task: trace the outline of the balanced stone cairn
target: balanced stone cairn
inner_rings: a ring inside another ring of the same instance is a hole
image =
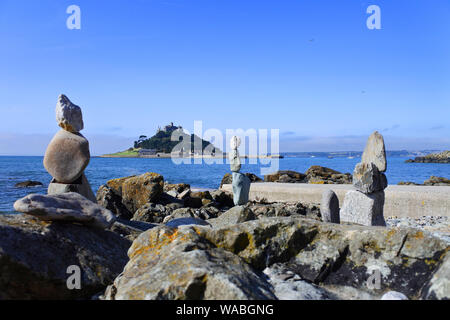
[[[245,174],[239,172],[241,168],[241,164],[238,149],[240,145],[241,141],[239,137],[233,136],[230,142],[231,148],[232,150],[229,157],[230,159],[230,168],[232,172],[232,180],[233,200],[235,205],[243,205],[247,203],[249,198],[249,193],[251,181]]]
[[[72,192],[79,193],[88,199],[95,202],[96,200],[88,181],[84,174],[84,170],[87,166],[90,160],[89,143],[87,139],[78,132],[84,128],[82,116],[81,108],[73,103],[64,95],[59,95],[56,107],[56,119],[58,124],[62,129],[56,133],[47,148],[44,158],[44,166],[49,173],[53,178],[48,188],[48,195]]]
[[[344,222],[349,222],[356,223],[368,226],[386,226],[383,214],[383,210],[385,198],[384,190],[388,185],[386,177],[384,173],[387,167],[384,140],[381,134],[375,131],[368,139],[365,149],[362,156],[361,162],[356,165],[353,174],[353,185],[356,190],[348,191],[345,196],[343,205],[340,214],[340,220]]]

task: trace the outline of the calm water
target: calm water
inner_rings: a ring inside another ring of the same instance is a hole
[[[175,165],[171,159],[106,158],[105,158],[92,158],[86,170],[86,175],[91,184],[94,192],[109,179],[138,174],[152,171],[162,174],[166,180],[172,183],[187,182],[193,187],[206,188],[218,188],[223,175],[229,171],[229,164],[191,164]],[[13,212],[13,204],[15,200],[31,193],[45,193],[51,177],[44,168],[42,163],[43,157],[0,157],[0,213]],[[450,164],[437,164],[403,163],[408,158],[400,157],[389,157],[387,176],[389,184],[396,184],[400,181],[410,181],[418,183],[422,183],[432,175],[450,178]],[[327,167],[343,172],[352,172],[355,165],[359,162],[360,158],[349,159],[345,158],[318,158],[287,157],[279,160],[280,170],[292,170],[304,173],[311,165],[319,165]],[[36,180],[43,183],[44,187],[20,188],[14,188],[15,183],[26,180]],[[251,172],[261,176],[260,165],[244,163],[241,172]]]

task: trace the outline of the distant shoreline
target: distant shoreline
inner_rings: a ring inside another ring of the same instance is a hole
[[[161,159],[165,159],[172,158],[171,154],[161,153],[162,154],[152,155],[119,155],[109,154],[97,156],[93,156],[90,158],[138,158]],[[223,159],[227,158],[227,154],[221,156],[201,155],[197,155],[178,157],[181,159],[200,159],[198,158],[207,159]],[[269,158],[284,158],[284,156],[280,155],[246,155],[239,157],[244,159],[255,158],[260,158],[264,159]]]

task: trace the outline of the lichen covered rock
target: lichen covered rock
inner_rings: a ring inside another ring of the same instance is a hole
[[[122,270],[127,261],[126,252],[132,242],[110,231],[96,229],[70,223],[44,222],[33,217],[21,214],[0,215],[0,300],[7,299],[87,299],[102,290],[113,281]],[[70,265],[79,266],[81,273],[81,289],[69,290],[66,283],[69,276],[67,270]]]
[[[200,237],[192,226],[173,228],[163,226],[149,230],[139,236],[133,243],[128,253],[130,259],[123,272],[106,291],[105,295],[106,299],[158,300],[217,299],[230,299],[234,300],[251,299],[275,299],[271,286],[240,258],[228,251],[214,246],[203,238]]]

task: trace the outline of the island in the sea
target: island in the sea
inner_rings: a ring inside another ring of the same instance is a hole
[[[183,130],[182,126],[175,126],[172,121],[171,123],[163,128],[159,127],[157,131],[153,136],[149,138],[145,135],[139,136],[138,140],[134,141],[134,145],[127,150],[111,154],[106,154],[101,157],[133,157],[156,158],[170,158],[173,148],[182,141],[189,141],[185,147],[181,151],[183,157],[203,155],[205,148],[209,147],[210,152],[209,152],[208,156],[215,156],[216,153],[221,155],[221,150],[212,145],[211,143],[202,139],[194,134],[189,135]],[[172,141],[172,136],[174,133],[179,137],[179,141]]]
[[[175,126],[172,121],[171,123],[163,128],[159,127],[154,135],[149,138],[144,135],[139,136],[138,140],[134,142],[133,146],[126,150],[110,154],[103,155],[100,157],[135,158],[171,158],[173,150],[181,141],[188,142],[177,155],[185,158],[190,157],[194,158],[199,157],[207,158],[222,157],[228,156],[210,142],[205,140],[194,134],[188,134],[183,130],[182,126]],[[172,137],[174,133],[179,137],[179,141],[173,141]],[[264,157],[280,158],[283,156],[277,155],[269,155]],[[255,157],[250,155],[242,157]]]

